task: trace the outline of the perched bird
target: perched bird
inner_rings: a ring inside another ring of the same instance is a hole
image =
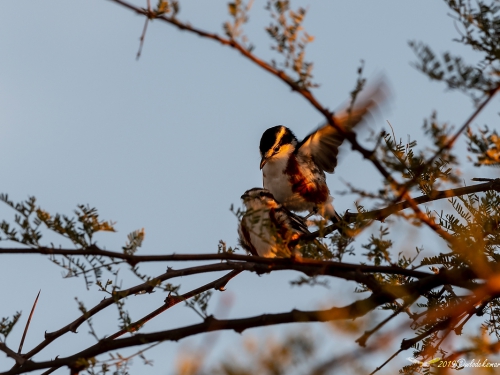
[[[290,257],[294,251],[299,239],[302,235],[310,233],[304,219],[294,214],[285,208],[275,200],[273,196],[268,190],[260,188],[254,188],[247,191],[241,196],[246,210],[242,218],[238,229],[241,246],[253,255],[272,258],[277,257]]]
[[[263,187],[271,192],[276,200],[289,210],[300,212],[309,211],[311,215],[318,213],[324,217],[335,222],[340,219],[332,204],[333,199],[326,183],[325,171],[332,174],[337,164],[338,149],[346,137],[331,124],[326,124],[310,134],[303,140],[299,142],[291,130],[281,125],[267,129],[263,134],[260,141],[261,167],[263,174]],[[347,132],[362,121],[365,115],[376,108],[379,103],[385,98],[385,85],[382,79],[375,86],[360,93],[352,107],[347,107],[336,113],[334,117],[336,124]]]

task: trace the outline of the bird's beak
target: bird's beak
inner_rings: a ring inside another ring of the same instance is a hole
[[[260,165],[260,169],[262,169],[267,162],[268,160],[265,156],[263,157],[262,157]]]
[[[240,198],[243,200],[247,198],[248,196],[247,192],[246,194],[245,192]]]

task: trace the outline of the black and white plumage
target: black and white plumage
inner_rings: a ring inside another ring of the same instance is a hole
[[[238,229],[241,246],[253,255],[272,258],[277,257],[290,257],[294,252],[297,243],[301,236],[310,233],[304,219],[296,215],[285,208],[275,200],[273,196],[268,190],[260,188],[254,188],[247,191],[241,196],[246,210],[242,218]]]
[[[306,211],[313,213],[318,213],[326,218],[336,222],[339,218],[332,205],[333,200],[326,182],[325,172],[332,173],[336,167],[339,148],[346,137],[332,125],[327,124],[308,135],[305,139],[299,142],[291,130],[281,125],[267,129],[261,137],[260,146],[261,162],[260,167],[263,173],[263,187],[271,192],[277,201],[290,210],[301,212]],[[376,108],[385,97],[385,90],[386,86],[381,79],[372,89],[361,92],[352,108],[347,107],[334,115],[335,123],[347,133],[351,132],[354,126],[360,123],[367,114]]]

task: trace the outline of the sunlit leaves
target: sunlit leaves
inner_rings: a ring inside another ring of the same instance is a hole
[[[486,127],[485,129],[478,129],[477,133],[474,132],[469,128],[467,132],[469,151],[477,156],[474,165],[477,166],[493,166],[497,167],[500,166],[500,138],[495,130],[491,130]]]
[[[218,249],[218,253],[226,253],[231,254],[235,253],[238,248],[236,248],[228,247],[224,241],[223,240],[219,240]]]
[[[435,147],[431,147],[419,148],[415,140],[411,140],[409,136],[405,143],[402,138],[397,139],[393,131],[390,133],[385,132],[382,134],[384,142],[381,142],[377,150],[379,158],[383,161],[384,165],[396,176],[401,177],[402,181],[408,181],[410,187],[417,186],[421,193],[432,196],[434,190],[438,190],[443,184],[459,182],[460,171],[456,167],[458,163],[456,156],[445,146],[452,135],[454,128],[446,123],[440,123],[437,119],[437,114],[434,112],[429,118],[424,120],[423,128],[424,134],[428,136]],[[429,155],[434,155],[439,151],[439,156],[435,158],[432,163],[427,162]]]
[[[389,232],[387,228],[380,227],[379,231],[378,236],[371,234],[368,244],[363,245],[361,246],[369,251],[363,255],[367,256],[368,260],[373,261],[375,265],[379,265],[383,262],[391,263],[391,259],[389,249],[392,247],[393,243],[390,239],[388,239]]]
[[[250,1],[246,4],[241,0],[236,0],[233,2],[228,4],[228,11],[233,21],[228,21],[223,24],[223,28],[226,35],[229,39],[237,41],[243,46],[250,52],[254,49],[254,45],[248,44],[248,39],[245,35],[243,31],[243,25],[248,22],[249,18],[249,12],[252,5],[252,1]]]
[[[142,229],[131,232],[127,237],[127,242],[124,247],[122,247],[124,253],[127,254],[131,255],[135,254],[138,248],[141,247],[143,241],[145,237],[145,231],[143,227]]]
[[[315,39],[305,31],[302,25],[306,14],[306,9],[301,7],[295,11],[291,9],[289,0],[271,0],[267,2],[266,8],[270,13],[273,21],[266,29],[269,35],[275,43],[271,48],[283,55],[284,59],[279,65],[273,60],[273,65],[292,70],[297,76],[296,84],[301,88],[307,89],[318,86],[312,82],[312,75],[313,63],[305,61],[305,47]]]
[[[164,0],[158,0],[157,6],[155,12],[156,16],[166,15],[170,15],[174,19],[178,13],[179,13],[180,9],[178,1],[172,0],[174,1]]]
[[[52,215],[36,205],[36,200],[33,196],[26,200],[16,204],[9,200],[7,194],[0,194],[0,200],[11,207],[17,212],[14,219],[17,229],[12,228],[8,222],[2,221],[0,227],[5,237],[0,239],[13,241],[32,246],[43,246],[40,242],[42,235],[40,227],[43,223],[47,229],[63,236],[70,240],[76,245],[86,247],[94,244],[93,237],[95,233],[103,231],[114,232],[113,222],[100,220],[98,214],[97,209],[82,205],[79,205],[77,210],[74,211],[76,218],[58,214]]]

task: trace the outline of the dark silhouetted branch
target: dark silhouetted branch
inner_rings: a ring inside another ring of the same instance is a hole
[[[212,282],[181,295],[177,296],[169,295],[165,300],[165,304],[144,317],[106,338],[106,340],[113,340],[129,332],[134,332],[155,317],[179,303],[187,300],[199,294],[212,289],[219,290],[224,290],[225,285],[233,278],[243,271],[236,271],[236,270]]]
[[[179,296],[175,296],[169,295],[165,300],[165,304],[137,321],[132,323],[127,327],[120,330],[105,339],[105,340],[110,341],[116,339],[124,334],[136,331],[149,321],[177,304],[206,291],[213,289],[223,291],[228,282],[242,271],[231,271],[230,273],[201,287],[195,289]],[[54,367],[43,374],[49,374],[62,366]]]
[[[17,353],[13,350],[8,347],[5,343],[1,342],[0,343],[0,351],[4,352],[7,356],[15,360],[16,361],[16,365],[23,365],[26,361],[26,359],[21,355]]]
[[[196,334],[221,330],[232,330],[240,333],[247,329],[264,326],[298,322],[323,322],[337,320],[351,319],[362,316],[379,306],[403,298],[420,295],[442,285],[449,284],[452,279],[466,279],[470,280],[472,276],[469,270],[453,270],[451,271],[444,271],[404,285],[388,285],[364,299],[356,301],[344,307],[335,307],[325,310],[308,311],[294,310],[286,313],[266,314],[248,318],[224,320],[219,320],[213,317],[209,317],[202,323],[175,329],[145,334],[138,334],[128,338],[118,339],[109,341],[105,339],[94,345],[74,355],[43,362],[27,362],[21,367],[12,369],[0,375],[12,375],[47,368],[67,366],[74,372],[82,369],[79,361],[83,358],[91,358],[109,351],[161,341],[176,341]]]

